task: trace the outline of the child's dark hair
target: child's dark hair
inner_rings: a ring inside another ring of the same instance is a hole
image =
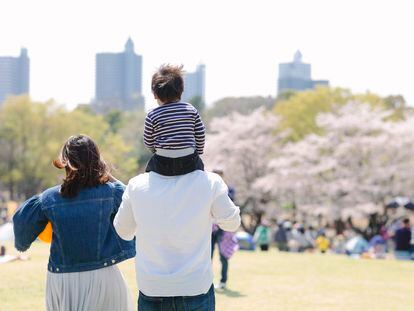
[[[151,85],[152,91],[159,99],[163,103],[168,103],[175,102],[180,100],[184,89],[183,70],[183,65],[177,66],[168,64],[164,64],[153,74]]]

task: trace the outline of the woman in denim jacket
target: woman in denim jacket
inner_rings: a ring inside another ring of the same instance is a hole
[[[135,241],[124,241],[117,234],[113,226],[113,219],[119,208],[124,190],[124,185],[111,177],[108,167],[102,159],[97,146],[89,137],[82,135],[70,137],[63,147],[59,159],[54,161],[54,166],[66,170],[66,177],[61,185],[48,189],[44,192],[29,199],[19,208],[13,218],[15,238],[15,247],[20,251],[26,251],[50,221],[53,229],[48,268],[46,291],[46,300],[47,310],[60,311],[121,311],[134,309],[131,296],[123,277],[116,264],[135,256]]]

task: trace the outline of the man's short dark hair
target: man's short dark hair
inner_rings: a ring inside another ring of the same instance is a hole
[[[409,225],[410,221],[409,218],[405,218],[403,221],[404,226],[405,225]]]
[[[152,77],[151,87],[153,92],[159,99],[163,103],[168,103],[178,101],[180,100],[184,89],[183,70],[183,65],[177,66],[168,64],[164,64],[156,71]]]

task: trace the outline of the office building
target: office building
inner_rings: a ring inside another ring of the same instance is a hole
[[[5,101],[6,97],[12,95],[16,95],[29,94],[29,86],[30,64],[30,58],[29,60],[27,49],[22,48],[19,57],[4,56],[0,57],[0,105]]]
[[[93,104],[97,111],[103,112],[107,112],[114,109],[117,109],[125,111],[139,109],[143,109],[144,105],[144,98],[142,94],[142,56],[135,53],[133,41],[129,38],[125,45],[124,51],[120,53],[100,53],[96,54],[96,91],[95,100]]]
[[[277,90],[279,94],[289,90],[299,91],[316,88],[314,86],[320,85],[329,86],[329,80],[312,80],[311,73],[311,65],[306,63],[302,63],[302,55],[300,51],[296,51],[293,61],[289,63],[283,63],[279,64],[279,71],[278,86]]]
[[[187,72],[184,77],[184,91],[182,96],[182,100],[188,102],[193,101],[196,97],[200,98],[202,102],[205,102],[205,64],[199,64],[194,72]]]

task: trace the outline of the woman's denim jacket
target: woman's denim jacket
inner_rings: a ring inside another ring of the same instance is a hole
[[[109,182],[96,187],[83,189],[75,198],[67,199],[60,196],[60,186],[53,187],[40,194],[29,199],[19,208],[13,218],[15,239],[15,247],[20,251],[26,251],[43,230],[49,221],[52,223],[53,232],[48,266],[48,270],[53,273],[76,272],[98,269],[113,265],[135,256],[135,241],[125,241],[118,236],[113,225],[113,220],[121,203],[125,186],[119,182],[113,183]]]

